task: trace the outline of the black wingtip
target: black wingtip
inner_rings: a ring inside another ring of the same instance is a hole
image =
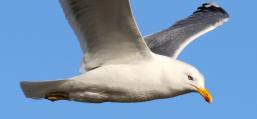
[[[217,5],[218,4],[212,3],[203,3],[205,4],[201,4],[203,5],[199,7],[198,6],[197,11],[196,10],[193,14],[201,13],[208,12],[218,12],[223,14],[227,16],[228,18],[229,16],[229,14],[222,8]]]

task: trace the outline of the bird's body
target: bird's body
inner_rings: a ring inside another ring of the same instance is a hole
[[[55,95],[56,94],[69,94],[67,99],[72,100],[87,102],[139,102],[152,100],[157,99],[172,97],[186,93],[190,90],[185,90],[181,85],[176,83],[182,83],[177,76],[176,76],[181,69],[178,69],[177,65],[178,63],[185,66],[184,68],[189,68],[190,66],[174,59],[168,58],[169,57],[153,54],[153,58],[143,61],[136,62],[132,62],[127,64],[118,64],[108,65],[101,67],[97,68],[79,76],[73,77],[68,80],[61,80],[63,85],[57,86],[55,85],[45,88],[46,92],[42,92],[43,95],[47,93]],[[25,85],[24,90],[29,92]]]
[[[146,101],[159,98],[164,98],[172,96],[176,96],[169,91],[169,85],[167,85],[168,79],[168,75],[171,75],[163,68],[167,68],[167,66],[163,66],[162,62],[158,59],[150,59],[150,60],[125,64],[107,65],[88,72],[79,76],[74,78],[74,82],[78,80],[78,83],[83,84],[86,88],[80,90],[85,93],[79,93],[79,96],[75,93],[70,95],[70,99],[80,99],[84,101],[95,102],[137,102]],[[85,94],[81,98],[81,94]],[[94,99],[87,100],[91,98]]]
[[[205,4],[201,7],[189,17],[176,23],[173,27],[145,38],[142,37],[134,21],[129,4],[129,0],[60,0],[66,17],[79,39],[84,56],[81,67],[81,74],[77,76],[63,80],[59,80],[38,82],[21,82],[21,86],[27,98],[40,99],[45,98],[52,101],[61,100],[71,100],[83,102],[92,102],[96,103],[107,102],[139,102],[172,97],[191,92],[198,92],[204,97],[207,102],[212,102],[212,97],[205,88],[203,75],[197,69],[190,65],[176,59],[178,55],[186,45],[197,37],[219,25],[218,23],[223,23],[229,17],[223,9],[210,3]]]

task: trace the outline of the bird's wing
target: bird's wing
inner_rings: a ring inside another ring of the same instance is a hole
[[[145,36],[145,40],[149,48],[155,53],[175,58],[179,57],[178,56],[185,47],[191,42],[202,35],[212,30],[221,25],[228,20],[229,16],[225,10],[212,3],[205,3],[195,11],[192,15],[185,19],[179,21],[169,28],[162,31],[146,37]]]
[[[60,0],[60,2],[64,11],[65,15],[76,34],[80,42],[80,44],[84,54],[84,57],[82,63],[82,70],[86,69],[87,70],[93,69],[100,66],[107,64],[126,63],[132,60],[138,60],[152,57],[150,51],[142,37],[134,20],[130,7],[129,0]]]

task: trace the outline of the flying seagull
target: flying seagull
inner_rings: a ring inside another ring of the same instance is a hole
[[[79,40],[84,55],[81,66],[81,74],[77,76],[62,80],[58,80],[37,82],[33,82],[21,81],[21,87],[26,97],[34,99],[47,99],[51,101],[66,100],[95,103],[110,102],[140,102],[173,97],[191,92],[197,92],[204,97],[205,100],[210,103],[212,102],[212,96],[205,88],[203,75],[194,67],[186,63],[176,59],[182,50],[192,41],[198,37],[224,23],[229,17],[227,13],[220,7],[212,3],[207,3],[198,8],[191,16],[177,22],[172,27],[144,38],[142,37],[134,20],[130,7],[129,0],[60,0],[65,15],[76,34]]]

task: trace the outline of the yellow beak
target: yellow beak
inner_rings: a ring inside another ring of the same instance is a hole
[[[212,97],[208,90],[206,89],[198,88],[196,87],[198,91],[198,92],[208,103],[212,103]]]

